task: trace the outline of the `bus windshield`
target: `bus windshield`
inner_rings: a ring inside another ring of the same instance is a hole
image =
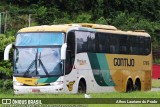
[[[64,34],[62,33],[20,33],[22,34],[18,34],[17,36],[14,54],[14,76],[33,77],[46,77],[51,76],[62,75],[63,73],[63,69],[62,71],[63,64],[60,58],[60,52],[62,43],[63,45],[64,39]]]
[[[64,33],[48,33],[44,32],[46,33],[40,32],[42,33],[19,33],[16,38],[16,46],[36,46],[51,45],[62,45],[64,42]]]

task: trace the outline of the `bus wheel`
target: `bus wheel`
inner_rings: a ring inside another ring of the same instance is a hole
[[[136,78],[134,89],[136,91],[140,91],[141,89],[141,83],[139,77],[137,80]]]
[[[78,87],[78,93],[86,93],[86,84],[82,81],[80,81]]]
[[[133,89],[133,83],[132,79],[128,79],[127,83],[126,92],[131,92]]]

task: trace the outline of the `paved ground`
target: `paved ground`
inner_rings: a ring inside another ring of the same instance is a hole
[[[151,91],[160,91],[160,88],[152,88]]]

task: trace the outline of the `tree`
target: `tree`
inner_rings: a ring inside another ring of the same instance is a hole
[[[12,76],[11,63],[10,61],[3,61],[3,56],[5,47],[9,44],[13,42],[15,40],[13,36],[10,36],[8,37],[4,35],[0,34],[0,47],[1,45],[0,50],[0,72],[1,76],[0,77],[6,78],[7,77],[11,77]],[[12,59],[12,57],[9,58]]]

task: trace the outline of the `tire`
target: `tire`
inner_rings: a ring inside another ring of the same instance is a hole
[[[78,93],[86,93],[86,87],[82,81],[80,81],[78,87]]]
[[[134,88],[134,91],[140,91],[141,89],[141,83],[139,79],[137,80],[136,80]]]
[[[130,79],[127,81],[126,92],[130,92],[133,91],[133,83],[131,79]]]

